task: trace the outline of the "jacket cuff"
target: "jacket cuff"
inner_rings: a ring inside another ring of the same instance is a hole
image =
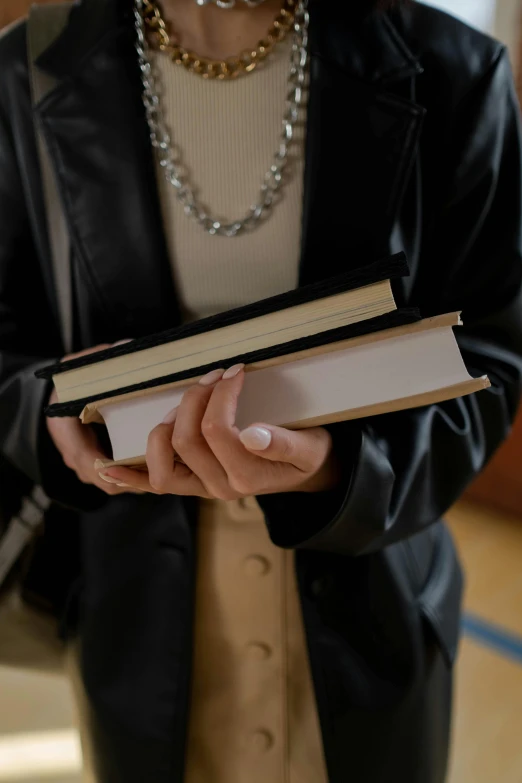
[[[311,549],[350,554],[355,554],[363,549],[377,536],[384,532],[383,518],[380,512],[388,508],[394,476],[386,457],[362,430],[359,422],[346,422],[329,426],[334,442],[334,448],[342,467],[341,481],[333,491],[319,493],[287,493],[259,496],[257,500],[265,515],[265,519],[271,539],[276,546],[295,549]]]
[[[38,461],[40,468],[40,483],[46,494],[52,501],[76,511],[86,512],[95,510],[107,503],[107,497],[96,487],[85,484],[79,480],[75,472],[66,466],[47,429],[44,409],[50,394],[50,392],[41,411],[40,423],[37,444]]]
[[[92,510],[102,505],[106,498],[97,488],[84,485],[64,463],[47,429],[44,411],[51,393],[52,385],[35,377],[35,371],[49,365],[49,359],[28,366],[18,373],[9,386],[13,396],[12,407],[8,397],[5,402],[7,408],[16,411],[14,424],[3,445],[4,452],[9,461],[32,481],[41,486],[51,500],[78,510]]]

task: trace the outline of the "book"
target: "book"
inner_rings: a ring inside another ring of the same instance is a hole
[[[242,307],[96,353],[57,364],[40,371],[37,376],[53,380],[59,402],[48,411],[49,415],[78,415],[88,402],[147,388],[151,388],[203,374],[224,364],[228,366],[240,362],[248,364],[407,323],[418,320],[421,315],[414,309],[397,309],[391,286],[392,279],[409,274],[404,254],[399,254],[363,268]]]
[[[490,386],[487,377],[472,379],[465,367],[453,331],[461,322],[458,314],[449,314],[359,337],[252,364],[246,367],[245,383],[239,402],[236,423],[240,429],[257,422],[297,429],[387,413],[432,404],[479,391]],[[113,464],[143,465],[149,432],[180,402],[184,392],[197,378],[157,389],[133,393],[88,404],[81,414],[83,423],[97,422],[106,424],[113,451]]]
[[[448,400],[485,389],[490,385],[487,377],[472,378],[466,370],[453,330],[462,323],[458,312],[422,320],[416,309],[397,309],[390,280],[408,272],[402,253],[376,265],[181,327],[44,369],[39,376],[53,379],[59,402],[46,410],[49,416],[79,415],[84,423],[101,423],[106,425],[113,452],[110,464],[144,466],[147,440],[152,429],[180,402],[185,391],[211,369],[245,362],[245,380],[237,411],[236,423],[240,430],[256,422],[298,429],[393,412]]]

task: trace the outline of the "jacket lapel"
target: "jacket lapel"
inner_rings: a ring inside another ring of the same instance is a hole
[[[172,326],[179,318],[163,232],[152,155],[141,100],[139,73],[134,51],[131,20],[116,15],[114,3],[87,2],[73,10],[69,26],[64,35],[38,62],[57,77],[59,84],[37,107],[38,118],[42,125],[56,171],[70,230],[79,288],[87,287],[94,312],[90,319],[100,318],[105,332],[111,335],[136,337],[145,332],[156,331]],[[71,50],[71,40],[77,40],[80,50]],[[97,332],[92,325],[86,332]]]
[[[328,4],[318,0],[311,6],[311,65],[306,156],[301,283],[336,274],[350,267],[354,268],[390,252],[393,227],[416,152],[424,110],[411,99],[414,80],[421,70],[415,59],[403,43],[386,15],[380,14],[360,19],[336,10],[334,14]]]

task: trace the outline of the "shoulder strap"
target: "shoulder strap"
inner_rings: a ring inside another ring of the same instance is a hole
[[[42,128],[35,121],[35,131],[41,172],[49,240],[64,352],[69,354],[72,349],[73,328],[72,295],[70,260],[70,239],[54,171],[47,146],[43,134]],[[37,59],[56,39],[65,27],[72,7],[72,3],[63,2],[55,4],[32,5],[27,22],[27,43],[28,59],[33,109],[51,91],[57,82],[51,76],[37,67]]]

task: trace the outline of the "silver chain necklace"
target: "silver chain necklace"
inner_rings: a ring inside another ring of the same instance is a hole
[[[195,220],[203,230],[212,235],[232,237],[255,227],[270,208],[283,182],[283,174],[288,163],[289,148],[292,142],[305,87],[308,58],[308,31],[309,25],[308,0],[300,0],[296,11],[294,23],[294,38],[290,60],[289,83],[290,88],[287,106],[282,122],[283,126],[280,143],[272,164],[266,173],[261,189],[259,202],[250,207],[244,218],[228,223],[223,223],[208,214],[198,200],[190,184],[182,173],[182,167],[173,154],[171,140],[161,109],[142,12],[143,0],[135,0],[135,11],[136,47],[143,84],[143,100],[153,148],[157,151],[158,159],[167,180],[174,188],[187,216]]]
[[[236,7],[236,0],[194,0],[198,6],[203,6],[208,5],[212,2],[220,8],[226,9],[230,9]],[[242,0],[242,2],[250,8],[255,8],[262,4],[266,0]]]

